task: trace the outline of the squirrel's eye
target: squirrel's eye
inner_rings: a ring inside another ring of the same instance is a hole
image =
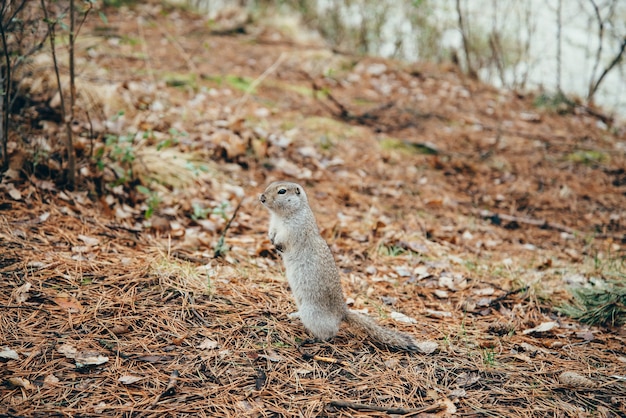
[[[281,195],[286,193],[286,189],[281,189],[278,191],[278,195],[279,194]]]

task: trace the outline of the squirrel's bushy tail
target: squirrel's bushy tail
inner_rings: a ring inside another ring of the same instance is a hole
[[[375,320],[364,314],[350,310],[347,310],[345,319],[347,323],[361,329],[373,340],[377,342],[393,348],[408,351],[419,351],[416,340],[410,335],[381,326]]]

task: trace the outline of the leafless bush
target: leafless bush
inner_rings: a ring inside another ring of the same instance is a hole
[[[28,106],[29,92],[21,89],[20,84],[15,82],[24,76],[24,69],[33,55],[45,48],[45,42],[49,43],[61,106],[62,121],[66,128],[65,146],[67,154],[67,186],[72,189],[75,185],[76,161],[71,126],[74,119],[76,91],[75,84],[74,43],[77,34],[93,5],[92,0],[80,1],[80,7],[76,7],[75,0],[30,2],[26,0],[3,2],[0,12],[1,23],[0,30],[4,55],[0,65],[3,97],[1,106],[2,114],[2,125],[0,131],[2,147],[3,170],[9,167],[9,134],[12,128],[12,115],[19,114],[20,110]],[[62,86],[59,60],[57,54],[58,41],[57,34],[59,30],[68,32],[67,61],[65,65],[69,74],[69,86]],[[19,124],[15,123],[15,129],[28,124]],[[76,21],[77,16],[82,18],[77,26]],[[65,24],[64,19],[69,20],[69,25]],[[69,103],[65,100],[69,95]],[[20,135],[15,135],[16,141]]]
[[[8,147],[11,124],[11,114],[19,112],[22,105],[16,102],[22,97],[15,87],[14,74],[24,65],[28,62],[28,58],[41,49],[48,35],[47,28],[43,21],[41,12],[36,4],[27,0],[5,0],[0,7],[0,36],[2,44],[3,55],[0,62],[0,80],[2,99],[0,106],[0,112],[2,116],[2,122],[0,126],[0,139],[2,146],[2,161],[3,171],[7,169],[9,164]]]

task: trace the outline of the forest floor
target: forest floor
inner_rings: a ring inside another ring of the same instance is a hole
[[[626,128],[583,106],[551,102],[550,97],[502,91],[465,77],[454,66],[398,62],[333,53],[313,38],[299,39],[287,25],[251,23],[241,32],[215,29],[229,17],[214,19],[150,2],[133,8],[106,9],[107,23],[91,15],[82,29],[77,54],[79,103],[76,145],[79,158],[79,182],[75,192],[61,188],[63,144],[51,68],[42,58],[22,80],[32,91],[31,124],[24,124],[10,142],[12,169],[0,185],[0,416],[426,416],[626,416],[626,332],[623,326],[587,326],[561,314],[558,308],[571,301],[570,286],[599,287],[625,278],[626,220]],[[346,325],[331,342],[301,344],[310,337],[300,323],[286,317],[295,308],[280,263],[267,238],[268,215],[256,198],[269,182],[280,179],[295,180],[305,187],[323,235],[336,257],[349,305],[437,347],[432,353],[399,353],[374,344]]]

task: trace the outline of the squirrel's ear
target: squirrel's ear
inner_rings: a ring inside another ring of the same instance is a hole
[[[300,193],[300,188],[298,187],[297,186],[295,192],[298,196]]]

